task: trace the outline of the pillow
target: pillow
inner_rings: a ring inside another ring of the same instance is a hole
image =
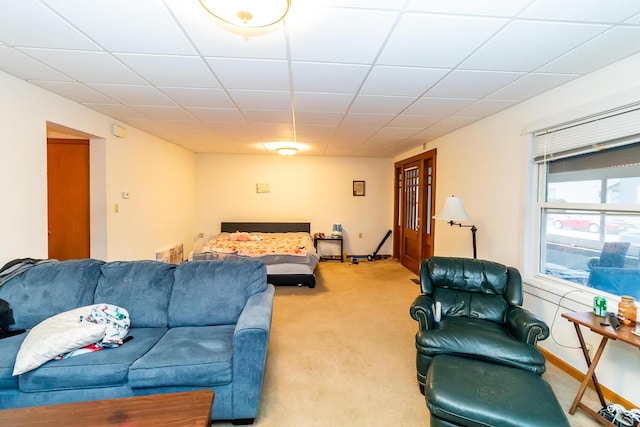
[[[41,322],[31,329],[22,343],[17,355],[13,373],[14,376],[30,371],[53,359],[59,354],[71,351],[102,340],[105,332],[106,325],[89,322],[81,322],[81,318],[90,314],[94,305],[74,309],[48,318]]]

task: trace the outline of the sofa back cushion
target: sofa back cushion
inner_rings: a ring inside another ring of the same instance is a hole
[[[98,282],[94,299],[95,303],[106,303],[125,308],[128,312],[132,327],[166,327],[170,295],[174,280],[175,265],[156,261],[116,261],[106,263],[101,267],[102,275]]]
[[[92,304],[95,291],[103,261],[88,259],[80,260],[54,261],[37,264],[0,286],[0,298],[10,303],[16,323],[11,327],[15,329],[30,329],[42,321],[52,316],[75,308]]]
[[[227,325],[236,323],[250,295],[265,291],[267,287],[266,276],[266,266],[259,260],[213,260],[211,261],[196,261],[183,263],[177,266],[175,273],[175,282],[173,287],[169,310],[169,327],[190,326]]]

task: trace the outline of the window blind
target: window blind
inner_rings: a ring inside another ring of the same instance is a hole
[[[534,162],[539,163],[550,160],[559,159],[577,155],[630,144],[640,141],[640,105],[634,106],[583,119],[552,128],[545,129],[534,133],[535,141]]]

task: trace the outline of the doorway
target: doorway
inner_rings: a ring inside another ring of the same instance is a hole
[[[419,275],[420,264],[422,260],[434,255],[434,225],[433,214],[435,207],[436,151],[435,149],[395,163],[394,220],[394,255],[407,269]]]
[[[90,160],[88,139],[67,139],[47,138],[47,145],[48,233],[48,257],[60,260],[88,258],[90,254]]]

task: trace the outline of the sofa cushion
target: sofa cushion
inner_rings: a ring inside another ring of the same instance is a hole
[[[172,292],[169,309],[169,326],[200,326],[230,324],[236,324],[249,296],[265,290],[267,286],[265,265],[260,260],[214,260],[186,262],[177,266],[174,277],[175,281]]]
[[[442,320],[436,328],[427,331],[421,330],[416,335],[416,346],[419,352],[427,356],[434,357],[440,354],[457,354],[504,365],[521,368],[540,374],[545,371],[545,359],[541,352],[534,346],[515,340],[503,325],[489,321],[464,317],[449,317]]]
[[[36,369],[19,376],[19,389],[23,392],[33,392],[116,386],[127,383],[128,372],[131,365],[157,343],[166,332],[166,328],[131,328],[129,334],[133,339],[117,348],[106,348],[100,351],[80,355],[62,360],[55,360],[48,362]]]
[[[108,303],[125,308],[128,312],[132,327],[166,327],[169,298],[173,284],[173,272],[176,265],[154,261],[132,261],[128,262],[119,261],[105,263],[101,269],[102,273],[95,292],[95,302],[100,303]]]
[[[221,326],[179,327],[170,329],[154,347],[132,365],[129,374],[129,384],[133,388],[180,386],[211,386],[230,383],[232,379],[233,343],[234,325],[225,325]]]
[[[0,286],[0,298],[6,300],[11,306],[15,320],[14,329],[29,329],[46,319],[57,314],[79,307],[88,305],[93,303],[94,292],[100,275],[100,267],[104,261],[89,259],[41,263],[34,266]]]
[[[18,377],[12,375],[16,359],[16,356],[21,345],[28,334],[24,333],[21,334],[6,338],[0,340],[0,390],[5,389],[16,389],[18,386]]]

